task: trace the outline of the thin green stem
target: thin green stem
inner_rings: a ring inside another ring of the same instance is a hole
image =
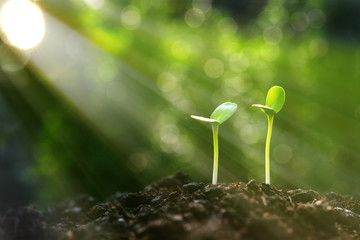
[[[218,139],[218,134],[219,124],[217,123],[212,123],[213,138],[214,152],[213,172],[212,180],[212,184],[216,184],[217,183],[218,169],[218,158],[219,154]]]
[[[268,119],[268,127],[266,143],[265,150],[265,182],[266,184],[270,184],[270,145],[272,130],[274,115],[270,114],[267,115]]]

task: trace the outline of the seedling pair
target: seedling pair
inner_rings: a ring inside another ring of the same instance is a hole
[[[285,92],[282,87],[278,86],[273,86],[268,92],[265,105],[258,104],[254,104],[251,106],[259,108],[267,115],[268,121],[268,127],[266,143],[265,148],[265,183],[270,184],[270,145],[273,122],[274,117],[282,108],[284,104],[285,100]],[[191,115],[192,118],[202,121],[211,123],[212,127],[213,134],[214,156],[213,171],[212,184],[217,184],[219,151],[218,148],[218,133],[219,125],[226,121],[228,119],[235,113],[237,107],[236,103],[226,102],[217,107],[211,115],[210,118],[203,117]]]

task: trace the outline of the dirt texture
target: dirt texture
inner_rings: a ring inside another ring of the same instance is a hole
[[[234,183],[222,183],[215,185],[194,182],[188,183],[187,178],[183,173],[165,178],[146,187],[143,191],[134,193],[118,193],[101,203],[96,203],[92,197],[82,195],[78,197],[40,211],[33,207],[26,207],[15,209],[10,209],[0,217],[0,240],[103,240],[135,239],[148,240],[157,239],[188,240],[287,239],[311,240],[316,239],[360,239],[360,196],[345,196],[334,193],[322,195],[312,190],[282,190],[270,185],[253,181]]]

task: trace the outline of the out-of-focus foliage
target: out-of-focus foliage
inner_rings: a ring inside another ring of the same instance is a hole
[[[161,0],[105,1],[98,0],[70,1],[48,0],[37,2],[44,11],[69,26],[105,51],[85,67],[90,72],[61,79],[61,91],[50,77],[27,64],[31,77],[24,86],[16,86],[16,92],[23,97],[23,102],[31,101],[32,111],[27,108],[17,115],[25,126],[31,127],[26,120],[27,116],[38,115],[36,131],[31,131],[32,162],[25,167],[32,173],[25,179],[35,185],[44,199],[55,199],[74,190],[106,195],[114,191],[134,190],[158,178],[180,170],[187,172],[192,180],[209,182],[212,165],[211,132],[209,126],[189,119],[190,114],[208,116],[214,107],[225,101],[237,102],[238,110],[219,133],[220,156],[219,182],[253,179],[264,181],[264,153],[266,126],[263,114],[250,108],[253,102],[265,102],[266,92],[272,85],[280,85],[286,90],[287,100],[274,125],[271,158],[272,183],[284,187],[314,188],[321,191],[335,191],[346,193],[358,191],[360,164],[360,105],[358,91],[360,87],[360,59],[359,32],[355,20],[360,7],[352,0],[353,8],[341,1],[240,1],[245,7],[230,5],[237,1],[218,1],[204,0],[182,1]],[[73,89],[80,80],[83,84],[88,81],[101,87],[96,95],[88,94],[85,83],[82,91]],[[75,100],[66,95],[71,93],[82,99],[96,119],[88,119]],[[3,70],[9,85],[23,80]],[[21,109],[17,100],[8,96],[7,103],[16,111]],[[50,98],[57,104],[43,104],[44,100]],[[63,63],[58,61],[59,72],[72,70],[60,70]],[[47,29],[49,35],[58,29]],[[343,27],[349,21],[354,25]],[[52,61],[52,51],[47,55]],[[106,126],[104,133],[100,126]],[[339,37],[341,31],[347,32]],[[19,70],[18,75],[26,70]]]

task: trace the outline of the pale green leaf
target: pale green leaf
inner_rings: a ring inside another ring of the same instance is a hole
[[[283,88],[279,86],[273,86],[268,92],[265,105],[269,107],[275,111],[277,113],[281,110],[284,104],[285,100],[285,92]]]
[[[259,108],[265,113],[269,115],[275,115],[276,113],[272,108],[264,105],[258,104],[254,104],[251,106]]]
[[[217,120],[204,117],[199,116],[191,115],[191,118],[201,121],[206,122],[215,123],[213,122],[218,122]]]
[[[217,107],[213,112],[210,117],[210,119],[214,119],[221,124],[231,117],[235,112],[237,108],[237,105],[234,103],[229,102],[225,102]]]

